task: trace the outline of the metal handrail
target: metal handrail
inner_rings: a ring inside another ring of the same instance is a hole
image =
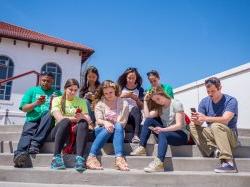
[[[25,73],[23,73],[19,75],[5,79],[6,80],[0,80],[0,86],[5,83],[8,82],[10,82],[11,81],[30,74],[35,74],[37,77],[36,85],[39,85],[39,79],[40,73],[36,72],[38,71],[31,70],[33,71],[29,71]]]

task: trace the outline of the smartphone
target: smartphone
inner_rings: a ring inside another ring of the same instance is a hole
[[[196,109],[194,108],[190,108],[190,109],[192,113],[196,113]]]
[[[153,130],[155,128],[153,126],[149,126],[148,129]]]

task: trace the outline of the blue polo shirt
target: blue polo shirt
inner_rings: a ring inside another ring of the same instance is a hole
[[[232,129],[236,129],[238,116],[238,103],[236,99],[236,98],[233,97],[226,94],[223,94],[222,98],[221,99],[218,103],[213,103],[212,99],[209,96],[204,98],[200,103],[198,109],[199,112],[207,116],[215,117],[219,117],[221,116],[227,111],[234,113],[234,117],[229,121],[228,126],[228,127]]]

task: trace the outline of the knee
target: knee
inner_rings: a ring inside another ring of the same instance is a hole
[[[137,114],[141,113],[140,109],[138,108],[140,107],[134,106],[131,111],[131,113],[133,113]]]
[[[158,135],[158,137],[159,141],[167,138],[167,133],[163,132],[160,132]]]
[[[145,126],[146,127],[151,126],[153,122],[154,119],[152,118],[146,118],[145,123],[144,121],[143,128]]]
[[[227,126],[223,124],[219,123],[212,123],[211,126],[211,130],[214,131],[224,131]]]
[[[88,123],[84,120],[80,120],[77,125],[77,128],[83,130],[88,130]]]
[[[115,131],[118,132],[123,132],[124,130],[123,126],[121,124],[117,123],[115,125]]]
[[[66,118],[64,118],[60,121],[59,122],[57,125],[59,125],[63,128],[69,128],[69,127],[71,123],[70,119]]]

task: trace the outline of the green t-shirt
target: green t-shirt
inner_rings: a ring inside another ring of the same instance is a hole
[[[36,121],[40,119],[44,113],[48,112],[50,107],[50,103],[51,95],[53,94],[57,95],[61,95],[61,92],[53,89],[47,90],[42,89],[42,87],[40,86],[35,86],[37,87],[32,87],[26,91],[24,95],[20,104],[19,109],[22,110],[23,106],[27,104],[30,104],[34,102],[41,96],[45,96],[45,101],[42,105],[36,106],[33,110],[26,113],[26,121]]]
[[[161,84],[161,86],[166,94],[172,98],[174,98],[174,95],[172,86],[171,86],[167,84]],[[147,92],[152,91],[152,85],[148,90],[149,91]]]
[[[77,108],[80,108],[82,111],[82,113],[88,114],[88,110],[86,100],[75,96],[73,100],[70,101],[66,100],[65,105],[65,113],[62,115],[71,117],[75,115]],[[61,105],[62,96],[61,96],[53,99],[52,103],[51,112],[52,114],[55,111],[60,111],[62,114]]]

